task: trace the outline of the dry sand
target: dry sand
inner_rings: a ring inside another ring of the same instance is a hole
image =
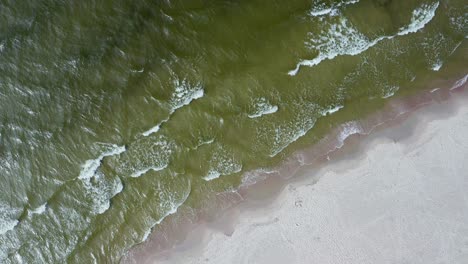
[[[254,198],[229,211],[215,223],[201,225],[191,233],[186,241],[170,252],[151,257],[149,263],[212,263],[216,264],[247,263],[257,264],[330,263],[422,263],[468,263],[468,100],[465,92],[449,100],[419,109],[398,125],[374,133],[362,140],[354,147],[317,171],[306,167],[302,169],[302,176],[292,180],[272,201],[256,203]]]

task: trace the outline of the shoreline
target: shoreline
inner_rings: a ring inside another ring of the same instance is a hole
[[[427,109],[434,105],[446,104],[460,98],[450,98],[454,92],[466,98],[466,83],[455,89],[451,89],[456,82],[462,79],[466,80],[467,75],[454,81],[434,81],[431,90],[426,90],[411,96],[390,99],[386,106],[381,110],[359,121],[348,122],[338,127],[316,144],[309,148],[297,151],[275,168],[267,171],[259,170],[246,173],[239,190],[218,194],[207,209],[202,212],[195,212],[186,206],[181,206],[176,214],[168,216],[149,236],[148,240],[134,247],[122,259],[121,263],[164,263],[177,253],[183,255],[187,252],[194,252],[198,250],[216,233],[221,233],[228,236],[233,234],[240,220],[239,215],[248,208],[255,208],[259,209],[267,207],[278,200],[288,185],[306,178],[313,183],[317,182],[319,178],[318,173],[325,167],[332,166],[351,155],[360,157],[366,153],[367,149],[364,145],[372,138],[394,127],[398,127],[414,114],[425,115],[418,112],[420,108]],[[446,108],[438,111],[447,112]],[[410,131],[416,130],[417,124]],[[409,135],[399,135],[404,138]],[[440,86],[449,88],[438,88]]]

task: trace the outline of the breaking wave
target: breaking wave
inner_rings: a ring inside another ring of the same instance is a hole
[[[327,29],[323,31],[319,36],[312,36],[309,46],[310,48],[319,52],[319,55],[313,59],[300,61],[296,66],[296,68],[288,72],[291,77],[298,73],[301,66],[313,67],[319,64],[323,61],[333,59],[338,56],[345,55],[355,56],[367,50],[382,41],[416,32],[424,28],[426,24],[432,20],[439,5],[439,1],[431,5],[424,5],[413,11],[412,17],[409,25],[403,27],[394,35],[384,36],[371,40],[352,26],[346,18],[341,16],[339,18],[339,23],[335,24],[329,24]]]

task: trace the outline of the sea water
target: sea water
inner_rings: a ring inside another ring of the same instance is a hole
[[[468,17],[466,2],[462,0],[309,0],[276,1],[248,0],[225,1],[175,0],[155,1],[106,0],[100,1],[46,1],[1,1],[0,11],[0,263],[115,263],[134,245],[145,241],[153,229],[182,205],[198,210],[210,194],[234,190],[245,181],[242,176],[253,170],[267,170],[284,159],[294,151],[312,145],[338,124],[349,124],[341,140],[359,129],[355,121],[380,108],[390,99],[430,88],[431,81],[466,76]]]

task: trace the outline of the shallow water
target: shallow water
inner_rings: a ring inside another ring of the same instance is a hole
[[[30,2],[3,1],[0,5],[0,208],[0,263],[65,262],[75,263],[116,262],[132,246],[145,240],[152,229],[182,204],[198,209],[209,194],[234,189],[240,184],[242,173],[276,164],[295,150],[314,143],[336,125],[365,116],[384,105],[388,98],[407,95],[428,87],[431,80],[453,78],[466,71],[468,26],[468,12],[464,1],[401,0],[283,1],[120,1],[38,1]]]

